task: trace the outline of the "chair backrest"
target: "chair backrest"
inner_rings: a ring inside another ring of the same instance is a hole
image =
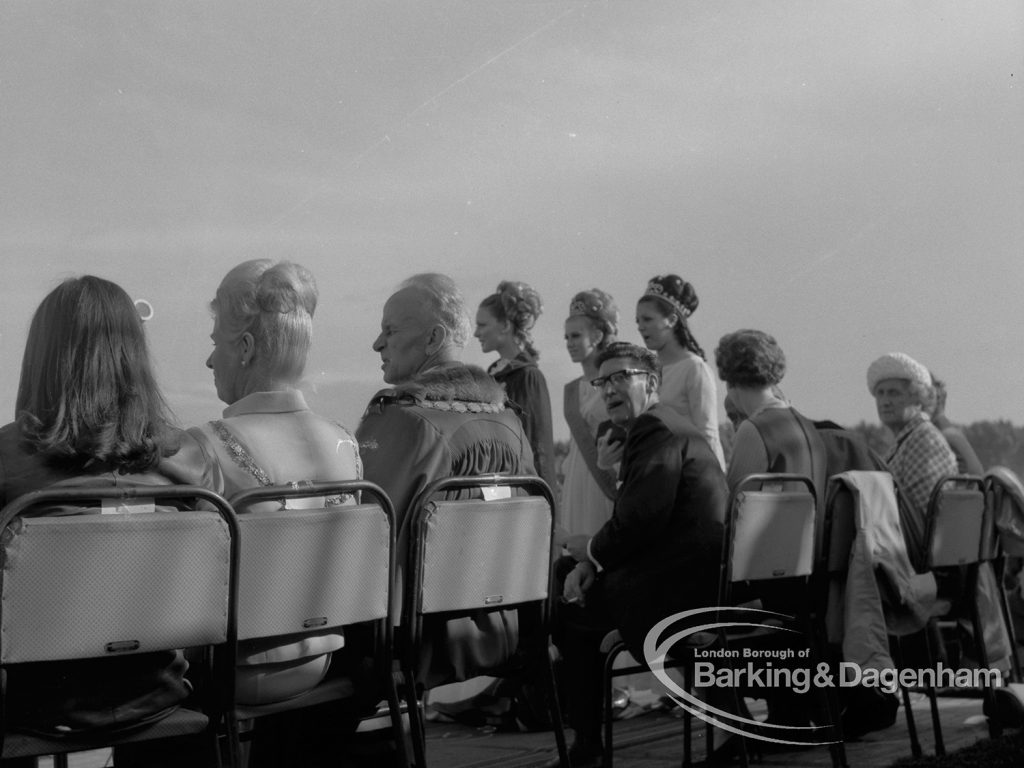
[[[732,583],[743,581],[758,581],[811,575],[814,564],[814,534],[816,511],[816,497],[813,484],[807,477],[789,474],[759,474],[749,476],[738,484],[731,495],[725,541],[726,553],[722,584],[726,595]],[[804,485],[802,490],[788,490],[795,482]]]
[[[930,498],[927,532],[928,568],[941,568],[976,563],[981,557],[983,535],[986,513],[986,506],[983,482],[980,477],[964,475],[945,477],[937,483]]]
[[[241,539],[238,609],[238,636],[240,640],[310,632],[388,617],[394,566],[393,508],[384,491],[365,480],[304,485],[256,488],[238,493],[230,500],[237,513]],[[329,499],[360,493],[375,497],[375,503],[324,505],[312,508],[289,508],[283,503],[269,510],[264,502],[314,498]],[[256,511],[246,512],[249,506],[257,507]]]
[[[489,475],[484,477],[450,478],[438,481],[424,491],[412,508],[410,562],[407,583],[405,615],[409,616],[481,608],[501,608],[548,598],[552,557],[553,505],[550,489],[537,477]],[[449,500],[435,498],[451,490],[493,486],[524,489],[532,495],[492,499],[480,498]]]
[[[118,656],[159,650],[228,643],[233,650],[236,530],[232,508],[217,495],[200,488],[167,486],[141,489],[63,489],[26,494],[8,505],[2,512],[0,554],[3,558],[0,616],[0,664]],[[96,512],[99,500],[149,497],[157,503],[174,500],[212,504],[213,511],[189,510],[160,507],[149,513],[83,514],[55,516],[35,516],[57,506]]]

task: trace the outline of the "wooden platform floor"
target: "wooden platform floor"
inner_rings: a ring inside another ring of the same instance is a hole
[[[525,734],[497,732],[490,728],[472,728],[454,724],[428,723],[428,749],[429,764],[438,768],[526,768],[539,765],[555,755],[553,734],[548,733]],[[616,721],[616,768],[664,768],[680,765],[682,750],[682,720],[669,712],[650,712],[631,719]],[[910,754],[905,717],[901,709],[896,725],[846,744],[848,764],[853,768],[880,768]],[[959,698],[941,698],[940,708],[947,751],[951,752],[988,736],[979,700]],[[814,749],[765,755],[758,765],[776,768],[824,768],[831,765],[827,748]],[[922,695],[914,695],[911,701],[924,751],[933,752],[934,744],[927,701]],[[70,768],[107,768],[111,763],[109,751],[98,750],[71,756]],[[695,760],[703,757],[703,730],[700,723],[694,721]],[[41,768],[49,768],[52,764],[47,758],[40,761]],[[339,765],[352,764],[339,758]]]

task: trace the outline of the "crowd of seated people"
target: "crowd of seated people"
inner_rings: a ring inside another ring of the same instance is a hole
[[[382,486],[395,506],[400,564],[410,543],[405,521],[416,494],[438,478],[495,473],[537,474],[555,486],[551,406],[530,333],[542,308],[540,295],[524,282],[504,281],[478,304],[475,335],[484,351],[500,355],[487,371],[461,361],[472,328],[465,300],[452,278],[432,272],[409,277],[383,303],[381,331],[371,346],[381,357],[385,388],[372,397],[355,433],[309,409],[300,390],[319,296],[313,274],[296,263],[258,259],[239,264],[224,277],[211,302],[214,348],[208,360],[223,416],[184,431],[176,427],[152,372],[142,321],[127,293],[108,280],[90,276],[66,280],[43,299],[29,327],[14,420],[0,430],[0,504],[50,484],[192,484],[229,496],[243,488],[365,478]],[[615,627],[638,658],[648,629],[669,613],[715,604],[728,490],[752,472],[792,472],[812,478],[822,506],[828,477],[851,470],[884,469],[891,473],[901,500],[899,523],[911,561],[921,567],[929,493],[942,477],[981,467],[963,436],[943,417],[944,386],[921,364],[901,352],[881,356],[868,367],[868,388],[895,443],[889,455],[880,459],[858,437],[829,421],[812,421],[793,408],[779,390],[786,359],[774,338],[760,330],[740,330],[722,337],[714,354],[736,436],[728,466],[718,438],[716,385],[687,321],[698,305],[694,286],[672,274],[652,278],[636,303],[637,328],[647,348],[616,341],[620,316],[611,296],[595,287],[575,294],[565,324],[566,349],[584,375],[565,386],[564,414],[572,437],[557,519],[564,558],[558,562],[556,643],[562,652],[574,765],[596,765],[600,758],[600,638]],[[54,732],[78,722],[104,725],[81,701],[143,721],[187,701],[192,686],[186,653],[178,651],[34,670],[8,669],[6,718],[15,727]],[[296,696],[360,661],[361,639],[329,631],[240,646],[236,696],[240,702],[258,704]],[[425,627],[424,681],[430,687],[484,673],[514,652],[521,632],[514,609],[460,616]],[[250,761],[254,766],[329,762],[332,743],[357,723],[328,710],[260,720]],[[892,724],[896,700],[862,702],[875,717],[843,717],[851,736]],[[173,755],[140,747],[118,749],[117,766],[182,764],[189,746]],[[798,703],[779,699],[769,711],[778,722],[807,724]],[[216,762],[197,748],[186,760],[199,766]],[[785,609],[785,595],[765,595],[766,604]],[[144,706],[119,710],[119,704],[138,699],[141,684]],[[843,644],[847,657],[877,653]],[[102,679],[102,692],[76,693]],[[117,681],[131,679],[130,693]]]

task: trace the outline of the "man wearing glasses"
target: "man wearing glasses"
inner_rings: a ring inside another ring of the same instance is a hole
[[[601,752],[601,638],[613,627],[620,631],[632,655],[641,659],[644,636],[657,621],[684,609],[715,605],[728,491],[720,464],[706,440],[674,410],[658,403],[659,363],[654,352],[620,341],[609,346],[598,359],[599,375],[591,383],[601,391],[611,421],[627,431],[622,453],[619,489],[611,519],[592,537],[572,536],[567,545],[571,555],[558,562],[559,575],[564,577],[563,599],[559,609],[556,642],[561,650],[568,698],[568,719],[577,736],[570,752],[573,766],[599,765]]]

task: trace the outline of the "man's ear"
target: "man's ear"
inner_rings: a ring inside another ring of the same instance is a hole
[[[448,332],[441,324],[434,324],[428,333],[426,339],[426,346],[425,350],[428,356],[436,353],[445,347],[448,337]]]
[[[652,372],[648,376],[648,383],[647,390],[650,395],[657,392],[661,383],[657,374]]]

